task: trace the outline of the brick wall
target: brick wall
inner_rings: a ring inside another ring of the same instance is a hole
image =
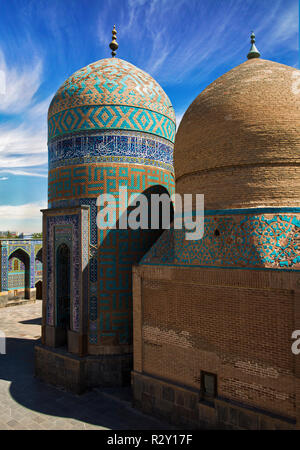
[[[276,166],[256,164],[252,166],[237,167],[237,166],[219,168],[201,171],[196,174],[189,174],[176,180],[176,192],[183,194],[204,194],[204,204],[206,209],[242,208],[263,206],[268,207],[283,206],[300,206],[300,166],[295,164],[288,165],[280,164]],[[193,195],[193,205],[195,208],[195,198]]]
[[[134,269],[134,370],[163,380],[195,390],[200,388],[200,370],[218,374],[218,397],[250,407],[295,420],[300,409],[299,394],[299,371],[296,379],[298,361],[291,351],[291,334],[294,329],[300,328],[300,324],[295,323],[294,311],[299,297],[297,274],[270,271],[232,270],[145,266]]]

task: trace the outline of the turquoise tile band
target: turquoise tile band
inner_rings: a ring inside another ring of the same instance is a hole
[[[174,143],[175,137],[175,123],[170,119],[162,114],[141,108],[119,105],[104,105],[99,106],[85,106],[72,108],[53,115],[48,122],[48,134],[49,142],[55,137],[80,131],[87,130],[131,130],[144,132],[164,138]]]

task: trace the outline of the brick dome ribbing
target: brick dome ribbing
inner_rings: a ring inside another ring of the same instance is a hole
[[[238,66],[219,78],[206,88],[194,101],[183,116],[175,141],[175,158],[176,190],[180,193],[204,193],[206,209],[282,205],[300,205],[300,134],[299,130],[300,116],[299,70],[275,62],[258,59],[252,59]]]

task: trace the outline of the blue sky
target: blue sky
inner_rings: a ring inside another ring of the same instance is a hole
[[[65,79],[75,71],[92,62],[110,56],[109,45],[113,23],[117,26],[119,44],[118,57],[129,61],[152,75],[163,86],[174,106],[178,124],[187,107],[205,87],[228,70],[245,61],[250,47],[249,36],[252,30],[256,32],[257,45],[264,59],[268,59],[299,68],[299,37],[298,0],[0,0],[0,230],[41,231],[41,208],[47,207],[47,111],[51,98]]]

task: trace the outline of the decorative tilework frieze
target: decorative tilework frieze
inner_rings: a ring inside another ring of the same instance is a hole
[[[29,244],[25,245],[20,244],[19,246],[16,242],[16,244],[10,245],[9,248],[9,256],[14,252],[17,250],[21,249],[22,250],[30,256],[31,250],[31,245]]]
[[[72,250],[72,225],[60,225],[60,224],[55,226],[54,234],[55,238],[54,241],[54,249],[56,254],[56,252],[58,247],[62,244],[66,244],[70,249],[71,252]]]
[[[1,245],[1,291],[7,291],[8,289],[8,244],[7,246],[5,242],[2,242]]]
[[[82,134],[71,137],[57,139],[49,144],[48,148],[49,152],[49,169],[59,167],[85,163],[118,162],[157,166],[173,172],[173,145],[163,139],[156,138],[152,139],[148,134],[119,131],[110,131],[97,134],[89,135]]]
[[[58,200],[53,202],[49,202],[49,208],[65,208],[84,205],[90,207],[90,224],[89,228],[90,232],[90,244],[95,247],[97,243],[97,227],[95,226],[96,222],[97,209],[96,204],[96,198],[75,198],[68,200]]]
[[[35,245],[31,245],[30,250],[30,288],[35,288],[35,256],[36,258],[35,249]]]
[[[98,301],[97,296],[93,295],[91,295],[89,302],[89,314],[90,322],[94,323],[97,319],[97,315],[98,315],[97,311],[98,305]],[[93,330],[93,327],[92,328]]]
[[[104,192],[118,195],[119,186],[127,186],[129,191],[138,192],[143,192],[147,187],[156,185],[162,185],[172,194],[175,188],[174,175],[170,172],[158,169],[140,166],[124,166],[115,164],[111,166],[104,164],[100,165],[87,165],[73,166],[66,168],[62,168],[54,169],[49,172],[49,186],[48,190],[49,198],[49,202],[52,204],[58,200],[88,197],[97,197]]]
[[[90,260],[90,279],[91,283],[96,282],[97,280],[97,257],[92,257]]]
[[[120,130],[118,129],[139,131],[162,137],[174,143],[175,135],[175,123],[167,117],[159,113],[144,109],[128,106],[104,105],[106,106],[90,106],[74,107],[56,114],[51,117],[48,121],[48,133],[49,143],[54,137],[86,130]]]
[[[252,214],[251,210],[238,215],[238,210],[232,215],[227,215],[225,210],[222,214],[211,216],[205,215],[205,229],[203,239],[192,241],[185,240],[185,231],[172,229],[165,231],[157,242],[142,259],[140,264],[177,265],[234,268],[250,268],[289,269],[300,270],[300,214],[284,213],[264,213],[262,208],[261,214]]]
[[[82,271],[83,271],[87,270],[89,261],[89,229],[90,225],[89,220],[89,213],[88,209],[82,209],[81,212],[81,251]]]

